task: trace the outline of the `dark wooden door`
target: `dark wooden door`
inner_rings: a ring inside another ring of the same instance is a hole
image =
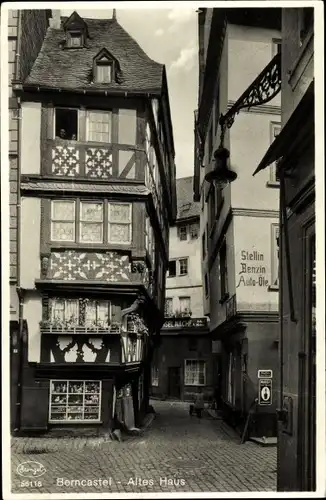
[[[175,398],[180,399],[180,367],[169,367],[168,370],[168,395],[171,397]]]

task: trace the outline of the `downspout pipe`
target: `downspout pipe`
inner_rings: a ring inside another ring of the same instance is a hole
[[[21,260],[20,256],[21,236],[21,186],[20,188],[21,180],[21,124],[22,120],[20,99],[18,96],[18,106],[17,110],[18,114],[17,163],[17,246],[16,250],[17,258],[17,292],[19,299],[19,325],[18,354],[19,358],[18,377],[15,423],[14,431],[19,433],[21,426],[22,389],[23,378],[24,348],[23,330],[24,328],[23,313],[23,296],[21,288]],[[15,59],[15,82],[20,81],[20,61],[21,39],[22,11],[18,10],[17,29],[17,43]]]
[[[283,204],[285,204],[284,175],[284,170],[280,168],[280,176],[281,180],[280,185],[279,210],[279,279],[279,339],[279,352],[280,374],[279,410],[283,410],[283,378],[284,356],[284,344],[283,339],[284,333],[283,316],[284,310],[283,299],[284,295],[283,290],[283,260],[284,256],[283,245],[283,237],[284,225],[283,216],[284,212],[283,208]]]

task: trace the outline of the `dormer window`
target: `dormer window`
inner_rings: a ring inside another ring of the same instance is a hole
[[[96,77],[96,82],[101,83],[111,83],[112,79],[112,75],[113,65],[111,61],[110,61],[106,58],[102,58],[102,59],[96,62],[96,72],[95,79]]]
[[[104,83],[119,82],[119,76],[121,72],[119,63],[117,59],[104,47],[93,59],[93,77],[94,83]]]
[[[66,36],[66,48],[80,48],[84,47],[88,34],[87,24],[85,22],[75,11],[65,22],[63,26]]]
[[[82,40],[82,34],[77,32],[70,32],[68,35],[68,46],[73,47],[80,47],[83,45]]]

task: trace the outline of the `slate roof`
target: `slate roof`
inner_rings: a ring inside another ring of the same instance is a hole
[[[40,52],[25,83],[54,88],[59,88],[67,90],[80,89],[98,89],[134,91],[145,91],[160,92],[162,85],[164,66],[150,59],[137,43],[123,28],[115,19],[84,19],[87,25],[90,38],[87,38],[87,47],[66,49],[61,46],[65,40],[65,33],[63,28],[57,29],[49,27]],[[119,62],[122,74],[121,83],[114,82],[110,83],[91,83],[92,79],[93,59],[103,47],[107,49]],[[61,17],[61,27],[67,18]]]
[[[200,217],[200,203],[193,200],[193,176],[189,177],[180,178],[176,179],[177,203],[177,220],[185,219],[192,217]]]

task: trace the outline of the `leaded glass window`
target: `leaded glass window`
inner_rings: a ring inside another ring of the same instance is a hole
[[[185,385],[193,385],[191,386],[205,385],[206,367],[205,361],[199,360],[185,360]]]
[[[55,298],[57,299],[50,299],[51,321],[55,322],[70,323],[74,325],[79,325],[79,303],[78,299],[61,299]]]
[[[85,319],[85,326],[95,326],[102,327],[107,326],[109,322],[110,312],[110,304],[106,301],[88,301],[86,306]]]
[[[109,203],[109,226],[108,230],[109,236],[109,242],[114,243],[131,243],[131,205],[128,203]]]
[[[80,202],[80,238],[81,242],[103,242],[103,203]]]
[[[51,208],[51,239],[54,241],[75,241],[75,201],[57,201],[52,201]]]

